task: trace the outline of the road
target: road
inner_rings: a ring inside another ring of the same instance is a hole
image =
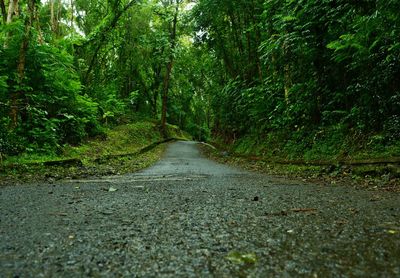
[[[47,184],[35,184],[0,187],[0,277],[211,277],[400,277],[400,197],[398,193],[363,191],[344,186],[322,186],[246,172],[213,162],[201,156],[195,142],[177,142],[170,145],[163,159],[151,168],[133,174],[82,180],[68,180]]]

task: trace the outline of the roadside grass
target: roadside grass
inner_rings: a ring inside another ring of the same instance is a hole
[[[396,141],[384,144],[381,136],[371,137],[367,140],[353,137],[333,138],[326,136],[312,142],[314,138],[301,141],[291,140],[285,141],[283,137],[276,134],[271,135],[267,138],[261,139],[249,136],[228,144],[217,138],[213,143],[219,150],[203,147],[206,155],[215,160],[249,170],[265,173],[270,175],[303,180],[326,185],[344,184],[360,188],[394,191],[400,191],[400,169],[399,165],[400,149],[400,142]],[[356,165],[361,160],[363,164]],[[374,163],[381,160],[383,163]]]
[[[80,146],[64,146],[60,155],[50,154],[26,154],[16,157],[9,157],[4,160],[0,169],[0,183],[9,184],[25,182],[45,181],[52,181],[62,179],[82,178],[92,176],[117,175],[136,171],[148,167],[160,159],[165,149],[165,144],[156,145],[163,140],[158,124],[150,121],[139,122],[118,126],[112,129],[107,130],[105,136],[89,140]],[[190,139],[190,135],[180,130],[177,126],[168,125],[168,135],[174,138],[182,140],[186,140]],[[150,146],[149,150],[141,151]]]
[[[102,140],[101,138],[89,141],[88,143],[77,147],[73,147],[69,146],[64,149],[64,157],[78,157],[87,160],[92,160],[107,155],[121,155],[136,152],[147,145],[162,140],[161,136],[156,124],[149,122],[137,122],[139,123],[128,124],[119,126],[106,132],[106,139]]]
[[[331,130],[312,131],[308,132],[303,131],[299,131],[291,133],[287,131],[277,131],[269,133],[263,136],[259,136],[255,134],[245,136],[227,144],[220,138],[214,138],[214,143],[221,146],[228,146],[229,151],[233,152],[240,155],[254,155],[273,160],[299,160],[310,161],[323,160],[327,161],[350,160],[380,159],[396,157],[400,157],[400,140],[390,139],[381,134],[362,134],[357,132],[347,133],[339,128],[331,128]]]

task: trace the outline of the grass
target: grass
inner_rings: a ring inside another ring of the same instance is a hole
[[[322,160],[326,161],[353,160],[379,159],[400,157],[400,140],[388,140],[383,135],[377,134],[362,134],[355,132],[350,132],[338,127],[332,127],[325,130],[307,132],[303,131],[290,132],[286,131],[275,131],[262,136],[254,135],[248,135],[243,137],[228,145],[229,151],[238,155],[251,156],[258,156],[272,160],[294,160],[315,161]],[[216,145],[227,145],[217,138]]]
[[[288,179],[301,182],[309,182],[319,184],[326,186],[338,185],[342,185],[354,187],[360,189],[391,191],[400,192],[400,175],[399,168],[394,166],[363,166],[359,167],[339,166],[323,166],[295,165],[291,164],[285,165],[275,163],[262,160],[254,160],[251,156],[241,157],[233,155],[227,155],[219,150],[214,150],[203,145],[203,151],[208,157],[217,161],[223,163],[251,171],[260,172],[271,176]]]
[[[389,190],[399,191],[400,168],[398,163],[384,163],[380,165],[340,165],[342,161],[372,161],[376,159],[386,161],[392,158],[400,158],[400,141],[390,140],[379,134],[367,135],[354,132],[350,132],[339,127],[331,127],[333,128],[321,131],[300,132],[276,131],[263,136],[249,135],[228,144],[217,138],[214,143],[231,156],[220,156],[217,152],[211,155],[214,159],[244,168],[263,172],[272,175],[284,176],[309,180],[326,184],[346,183],[356,186],[385,188]]]
[[[150,144],[161,140],[161,136],[155,124],[150,122],[140,122],[138,123],[130,124],[119,126],[114,129],[107,131],[107,138],[104,140],[92,140],[82,146],[76,147],[68,147],[64,149],[64,157],[69,157],[73,158],[77,157],[81,158],[92,159],[107,155],[119,155],[136,152],[142,148]]]
[[[50,179],[75,178],[90,176],[95,176],[121,174],[132,172],[148,167],[160,158],[165,148],[165,144],[160,145],[142,154],[137,154],[141,149],[161,140],[162,138],[159,127],[155,122],[142,121],[134,123],[118,126],[112,129],[106,131],[106,137],[90,140],[79,146],[65,146],[62,151],[62,155],[32,154],[26,154],[16,157],[8,157],[3,163],[3,170],[0,174],[0,181],[7,184],[19,181],[28,182]],[[170,125],[168,127],[168,134],[172,137],[185,140],[190,139],[190,135],[184,132],[180,131],[178,127]],[[48,162],[71,160],[75,159],[80,162],[75,165],[45,166],[41,164]]]

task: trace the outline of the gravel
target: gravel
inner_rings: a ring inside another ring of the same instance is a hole
[[[194,142],[178,142],[170,145],[163,159],[151,168],[133,174],[82,180],[66,180],[49,184],[32,184],[0,187],[0,277],[9,277],[241,277],[400,277],[400,195],[396,193],[355,190],[344,186],[322,186],[287,180],[246,172],[216,163],[201,157]]]

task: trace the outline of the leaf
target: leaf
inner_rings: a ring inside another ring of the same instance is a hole
[[[110,192],[114,192],[118,190],[117,188],[111,187],[107,190]]]
[[[288,22],[297,20],[297,18],[293,16],[284,16],[283,18],[282,16],[282,21]]]
[[[399,232],[395,230],[387,230],[387,233],[390,234],[396,234]]]
[[[252,253],[247,253],[243,254],[236,251],[231,251],[226,257],[226,259],[235,264],[254,264],[258,261],[257,260],[256,254]]]

